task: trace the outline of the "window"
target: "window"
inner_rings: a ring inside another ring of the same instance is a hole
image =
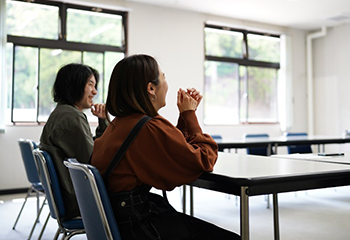
[[[204,66],[205,74],[204,103],[204,123],[210,125],[230,125],[244,123],[273,123],[278,122],[277,90],[278,78],[278,73],[280,66],[280,37],[276,35],[271,35],[267,34],[227,28],[210,25],[206,25],[204,29],[205,45],[205,61]]]
[[[7,122],[20,123],[44,123],[55,106],[52,96],[52,88],[57,71],[64,65],[70,63],[81,63],[89,65],[100,72],[100,81],[98,85],[98,95],[94,98],[96,102],[103,102],[106,98],[109,79],[114,66],[125,55],[127,46],[126,35],[126,23],[127,13],[97,8],[67,4],[56,2],[39,0],[34,2],[7,0],[6,4],[7,10],[7,78],[7,112]],[[86,111],[87,116],[96,122],[96,118],[92,118],[90,111]]]
[[[7,27],[7,34],[15,36],[32,37],[37,38],[52,39],[54,40],[58,38],[59,22],[59,7],[41,4],[34,4],[27,2],[11,1],[7,1],[7,19],[6,23]]]

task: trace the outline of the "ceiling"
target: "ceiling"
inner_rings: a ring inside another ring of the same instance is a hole
[[[126,0],[128,1],[149,4],[166,7],[186,10],[246,20],[295,28],[306,30],[316,30],[324,26],[329,27],[350,22],[350,0]]]

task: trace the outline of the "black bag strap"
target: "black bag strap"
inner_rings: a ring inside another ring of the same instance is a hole
[[[144,115],[133,128],[130,132],[117,152],[113,158],[106,171],[103,176],[103,179],[106,186],[106,189],[108,189],[109,181],[108,183],[109,176],[113,170],[118,164],[131,144],[134,140],[145,123],[151,119],[152,118],[146,115]]]

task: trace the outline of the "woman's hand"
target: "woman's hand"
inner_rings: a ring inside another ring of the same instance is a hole
[[[197,108],[200,103],[203,97],[200,93],[199,91],[194,88],[188,88],[187,91],[188,94],[197,101]]]
[[[93,104],[91,108],[91,111],[93,115],[97,116],[97,117],[102,119],[106,119],[105,108],[105,104]]]
[[[192,110],[196,110],[198,105],[198,101],[194,98],[187,92],[185,90],[179,89],[177,96],[177,105],[180,112],[181,113],[185,111]]]

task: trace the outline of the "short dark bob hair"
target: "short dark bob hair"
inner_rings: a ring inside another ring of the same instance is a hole
[[[116,117],[121,117],[130,115],[134,113],[144,113],[151,117],[158,115],[158,114],[151,101],[147,89],[147,87],[150,82],[157,86],[159,83],[159,69],[157,61],[153,57],[146,55],[133,55],[123,59],[117,63],[113,70],[109,83],[108,94],[106,102],[106,112]]]
[[[82,64],[72,63],[64,66],[58,71],[53,87],[52,91],[53,97],[55,102],[64,104],[68,104],[73,106],[83,98],[85,87],[88,80],[94,75],[96,82],[95,88],[97,89],[97,85],[99,80],[99,75],[98,71],[89,66]]]

